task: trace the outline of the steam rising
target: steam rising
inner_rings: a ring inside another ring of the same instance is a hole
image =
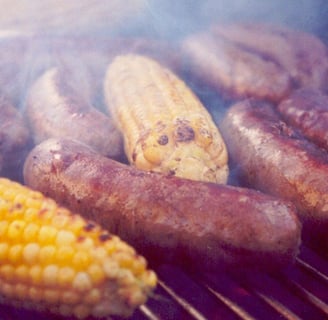
[[[76,34],[105,31],[110,32],[119,27],[123,27],[127,20],[139,15],[145,6],[145,0],[109,0],[111,1],[91,0],[67,1],[63,0],[49,0],[45,1],[39,0],[0,0],[1,7],[6,9],[0,11],[0,29],[13,30],[19,30],[23,32],[37,32],[49,34]]]
[[[0,30],[9,32],[35,32],[49,34],[107,34],[115,32],[141,32],[159,36],[178,36],[196,30],[214,22],[218,23],[236,21],[246,21],[275,22],[311,32],[324,31],[327,25],[328,5],[327,0],[270,0],[266,1],[254,0],[205,0],[201,1],[187,0],[103,0],[82,0],[76,1],[54,0],[0,0],[1,8],[6,8],[0,12]]]
[[[189,32],[197,31],[201,28],[205,28],[212,23],[243,22],[251,21],[277,23],[305,31],[317,33],[326,33],[328,12],[328,2],[325,0],[268,0],[264,1],[258,0],[211,0],[195,1],[181,0],[179,1],[170,0],[166,1],[149,1],[150,5],[148,11],[147,30],[168,37],[184,35]]]
[[[79,37],[84,37],[105,39],[115,36],[147,37],[179,42],[184,36],[207,28],[212,23],[243,22],[249,21],[277,23],[316,34],[327,43],[328,35],[326,31],[328,27],[328,1],[324,0],[270,0],[266,1],[254,0],[205,0],[201,1],[187,0],[110,0],[106,1],[94,0],[67,1],[62,0],[0,0],[1,7],[7,9],[0,12],[0,71],[4,75],[6,88],[2,85],[2,91],[13,95],[17,101],[17,92],[23,92],[30,85],[30,81],[48,67],[55,65],[68,64],[76,66],[75,70],[91,69],[98,65],[103,68],[108,61],[103,59],[104,56],[86,44],[75,50],[71,50],[65,59],[60,58],[56,59],[56,50],[64,52],[69,43],[64,41],[54,48],[52,42],[53,37],[77,37],[74,41],[79,44]],[[19,49],[7,47],[6,39],[17,39]],[[88,78],[87,70],[75,76],[77,80],[80,76],[80,83],[86,83]],[[84,55],[88,54],[88,60],[91,66],[85,66],[85,62],[81,56],[82,50]],[[11,51],[20,53],[18,57],[11,56]],[[42,41],[34,41],[39,36],[43,36]],[[33,39],[33,44],[29,43],[27,39]],[[90,62],[92,55],[94,55],[94,62]],[[79,92],[83,93],[87,91],[82,88]],[[11,71],[8,66],[14,66]]]

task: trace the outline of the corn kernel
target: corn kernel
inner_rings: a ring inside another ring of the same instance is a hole
[[[34,302],[38,302],[42,300],[43,296],[43,290],[39,288],[35,287],[30,287],[28,293],[28,298]]]
[[[114,278],[116,278],[119,272],[119,270],[118,263],[115,261],[111,259],[107,258],[105,258],[103,262],[103,269],[105,273],[105,274],[109,279]]]
[[[15,295],[15,289],[13,284],[6,283],[2,283],[4,284],[1,284],[1,290],[2,294],[6,296],[8,299],[9,297],[9,299],[14,297]]]
[[[81,293],[78,293],[74,291],[64,291],[62,294],[61,301],[65,303],[65,304],[69,304],[73,305],[77,304],[80,300],[80,297]]]
[[[0,221],[0,239],[4,239],[4,241],[7,237],[6,236],[9,225],[9,222],[7,221]]]
[[[15,280],[15,270],[13,265],[9,264],[3,264],[5,265],[0,265],[0,275],[2,279],[6,279],[7,282],[13,282],[11,281]]]
[[[57,290],[51,289],[45,289],[43,293],[43,298],[46,302],[51,304],[55,304],[59,302],[60,294],[61,293]]]
[[[50,263],[54,259],[56,252],[56,247],[52,245],[46,245],[40,249],[39,260],[40,258],[40,263],[46,265],[44,264]]]
[[[41,226],[38,236],[38,243],[42,244],[46,244],[53,243],[57,235],[58,231],[57,229],[51,226]]]
[[[90,276],[85,272],[78,272],[75,277],[72,284],[73,284],[73,288],[81,292],[83,292],[91,289],[92,287],[92,282]]]
[[[59,269],[58,273],[58,277],[57,281],[58,285],[64,287],[68,286],[72,283],[76,273],[74,269],[70,267],[66,266]]]
[[[55,286],[57,282],[57,278],[58,272],[59,270],[57,265],[52,264],[47,266],[43,269],[43,283],[47,286]]]
[[[26,282],[29,280],[29,267],[28,269],[27,265],[19,265],[15,270],[15,276],[19,281]]]
[[[12,246],[11,246],[8,253],[8,258],[11,263],[15,264],[19,262],[21,262],[22,256],[23,246],[19,244],[17,244]]]
[[[60,214],[53,216],[51,223],[52,226],[58,229],[62,229],[66,228],[69,223],[70,223],[70,219],[69,216],[65,215],[60,212],[58,213]]]
[[[23,232],[26,222],[22,220],[14,220],[9,226],[7,232],[7,236],[9,240],[11,240],[19,238]]]
[[[76,239],[75,235],[70,231],[63,230],[59,230],[56,237],[56,244],[57,246],[68,245],[72,245]]]
[[[105,278],[105,274],[102,267],[97,264],[91,264],[88,269],[88,273],[90,276],[93,282],[93,283],[98,284],[102,282]]]
[[[29,274],[30,274],[30,279],[31,283],[36,284],[34,285],[39,285],[42,281],[42,270],[43,270],[40,265],[34,265],[32,266],[31,266]]]
[[[24,242],[28,242],[32,240],[32,239],[36,239],[37,235],[39,231],[39,226],[36,224],[31,222],[27,224],[23,232],[23,240]]]
[[[73,257],[75,253],[74,249],[70,246],[63,246],[59,248],[58,247],[55,258],[58,263],[59,264],[64,265],[73,260]]]
[[[28,286],[21,283],[17,283],[14,288],[15,296],[19,299],[24,300],[28,295],[28,290],[29,290]]]
[[[10,188],[9,188],[5,190],[4,190],[3,194],[3,198],[7,200],[8,202],[13,203],[15,202],[16,193]]]
[[[74,255],[72,262],[75,267],[79,269],[83,269],[87,268],[90,264],[91,261],[90,256],[88,253],[81,251],[77,252]]]
[[[30,243],[26,245],[23,250],[23,257],[25,262],[29,264],[34,264],[38,262],[40,253],[40,245],[37,243]]]
[[[101,294],[99,289],[98,288],[94,288],[87,292],[87,293],[84,298],[84,302],[88,304],[95,305],[101,300]]]
[[[38,211],[40,210],[36,210],[38,209],[31,207],[33,208],[28,208],[25,212],[25,220],[27,223],[29,222],[33,222],[37,219]]]
[[[9,249],[9,247],[8,243],[0,243],[0,260],[2,263],[7,260],[8,253]]]

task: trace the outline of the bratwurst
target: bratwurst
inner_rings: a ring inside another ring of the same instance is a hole
[[[239,102],[229,108],[221,124],[221,129],[227,145],[233,168],[235,168],[242,184],[272,195],[291,201],[295,204],[304,226],[307,230],[306,234],[312,238],[319,232],[326,233],[328,222],[328,155],[282,121],[273,106],[267,103],[249,99]]]
[[[153,172],[146,172],[102,156],[79,142],[70,140],[49,139],[35,147],[27,157],[24,168],[24,178],[27,185],[40,191],[88,218],[93,219],[131,244],[150,259],[163,262],[176,262],[190,267],[213,270],[226,266],[248,266],[277,267],[293,261],[298,252],[301,228],[294,206],[289,202],[249,189],[185,179]]]
[[[120,158],[123,154],[123,144],[121,135],[114,125],[111,118],[95,108],[86,98],[81,98],[80,90],[85,92],[84,88],[78,87],[74,82],[74,77],[67,70],[57,67],[53,67],[45,71],[34,83],[27,94],[26,115],[32,130],[34,140],[36,144],[49,138],[56,137],[69,137],[90,145],[103,155],[114,158]]]
[[[211,31],[214,36],[222,37],[240,47],[273,62],[282,67],[283,70],[288,73],[291,78],[295,88],[308,87],[315,88],[319,90],[327,91],[328,63],[327,47],[321,39],[312,34],[302,31],[293,29],[279,25],[274,25],[262,23],[236,23],[238,24],[216,25],[212,26]]]
[[[292,89],[292,82],[288,73],[279,65],[255,52],[248,50],[210,31],[202,32],[186,37],[181,44],[182,51],[184,55],[190,77],[197,80],[201,83],[206,85],[218,92],[226,98],[236,100],[241,98],[254,97],[271,101],[277,102],[286,97]]]
[[[320,147],[328,151],[328,95],[316,89],[304,88],[294,91],[288,98],[283,100],[277,107],[277,109],[286,123],[300,130],[305,137]]]

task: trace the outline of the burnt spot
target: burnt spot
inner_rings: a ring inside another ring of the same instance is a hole
[[[175,176],[176,173],[175,170],[172,169],[168,171],[168,176]]]
[[[16,203],[14,207],[14,209],[19,210],[22,208],[22,204],[20,203]]]
[[[169,139],[167,135],[162,135],[158,138],[157,142],[161,145],[166,145],[168,143]]]
[[[80,243],[84,242],[86,238],[84,236],[80,236],[77,238],[77,242]]]
[[[137,161],[136,160],[137,154],[135,150],[134,150],[131,157],[133,162]]]
[[[183,122],[179,124],[175,131],[175,133],[176,141],[181,142],[185,142],[194,140],[195,136],[194,130],[187,124],[187,123]]]
[[[45,215],[46,214],[48,210],[45,208],[40,210],[39,209],[38,215],[41,216]]]
[[[99,237],[99,240],[102,242],[104,242],[111,239],[113,237],[108,233],[103,233],[105,234],[101,234]]]
[[[165,123],[164,124],[161,120],[157,122],[155,126],[157,132],[158,130],[158,132],[162,131],[167,127]]]
[[[93,230],[96,226],[93,222],[89,222],[84,226],[84,230],[87,232],[89,232]]]
[[[279,123],[274,124],[275,129],[276,129],[281,136],[283,136],[291,138],[295,138],[295,139],[299,138],[299,137],[295,130],[294,130],[290,127],[284,122],[282,121],[277,122]]]

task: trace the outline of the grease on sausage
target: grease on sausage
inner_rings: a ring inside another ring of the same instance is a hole
[[[68,140],[50,139],[40,144],[33,149],[26,160],[24,170],[25,183],[51,197],[75,211],[98,222],[130,243],[146,256],[161,261],[183,263],[190,267],[214,270],[226,266],[248,266],[277,267],[291,262],[297,254],[300,241],[300,226],[295,207],[290,203],[249,189],[189,180],[153,172],[146,172],[101,156],[77,141]]]

